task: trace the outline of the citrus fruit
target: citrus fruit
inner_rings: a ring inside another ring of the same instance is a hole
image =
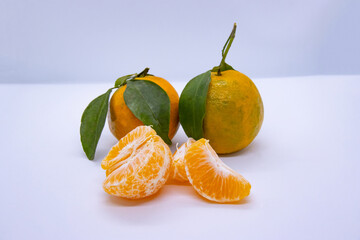
[[[137,199],[146,197],[155,193],[164,185],[168,178],[171,168],[172,154],[167,144],[156,133],[150,126],[139,126],[130,132],[115,145],[101,163],[102,168],[106,170],[106,178],[103,184],[104,192],[117,196],[132,199]]]
[[[196,140],[203,138],[210,140],[212,146],[218,154],[225,154],[238,151],[246,147],[252,142],[259,132],[264,118],[264,112],[263,103],[259,92],[252,80],[245,75],[235,70],[224,61],[235,37],[236,23],[222,51],[222,59],[219,65],[208,71],[197,76],[188,82],[181,94],[179,104],[179,111],[180,121],[183,128],[188,137],[192,137]]]
[[[171,145],[171,139],[175,134],[179,126],[178,107],[179,98],[177,93],[170,83],[164,79],[148,74],[149,68],[145,68],[142,72],[126,75],[119,78],[115,81],[114,86],[110,88],[104,93],[92,100],[85,109],[81,117],[80,134],[81,143],[84,151],[89,160],[94,160],[96,150],[107,116],[110,130],[119,140],[132,130],[141,125],[151,126],[156,132],[167,144]],[[115,89],[117,89],[113,95],[110,100],[111,93]]]
[[[235,152],[244,148],[250,144],[259,132],[263,121],[264,113],[263,105],[261,97],[254,83],[246,75],[234,70],[221,71],[221,76],[214,72],[211,73],[211,80],[209,85],[206,103],[205,117],[203,123],[204,138],[209,139],[216,152],[220,154]]]
[[[250,194],[251,185],[244,177],[233,170],[222,162],[216,153],[210,145],[208,140],[200,139],[191,145],[187,150],[185,156],[185,168],[188,179],[194,188],[200,195],[209,200],[222,203],[239,201]]]
[[[118,139],[122,138],[129,132],[138,126],[144,125],[142,121],[137,118],[128,107],[125,102],[124,97],[124,93],[126,89],[127,85],[122,85],[119,89],[115,91],[110,100],[109,112],[108,117],[108,122],[110,130],[114,136]],[[169,131],[168,136],[171,140],[173,138],[178,129],[179,124],[178,109],[179,97],[175,89],[169,82],[162,78],[154,76],[148,75],[144,77],[139,77],[135,79],[140,80],[147,80],[155,83],[163,89],[167,94],[169,98],[170,102],[170,116]]]
[[[171,171],[170,175],[170,179],[172,179],[179,182],[188,182],[188,179],[186,175],[184,157],[187,150],[190,146],[191,144],[195,142],[195,140],[191,138],[190,138],[178,148],[173,155],[173,159]]]

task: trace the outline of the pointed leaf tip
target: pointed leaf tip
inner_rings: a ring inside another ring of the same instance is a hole
[[[109,89],[107,92],[99,96],[92,101],[86,108],[83,113],[81,120],[80,133],[82,146],[85,153],[89,160],[93,160],[95,155],[96,148],[104,126],[108,109],[108,105],[110,94],[113,89]]]
[[[134,78],[135,78],[136,74],[128,74],[130,75],[123,76],[119,78],[115,81],[114,87],[120,87],[125,84],[126,84],[126,82]]]
[[[142,121],[144,125],[151,126],[157,133],[167,144],[171,144],[171,141],[168,136],[169,132],[170,116],[170,100],[166,92],[159,86],[155,83],[147,80],[138,80],[134,79],[127,83],[127,87],[124,93],[124,99],[126,104],[134,115],[141,121]]]
[[[180,122],[187,136],[194,138],[196,141],[204,136],[203,131],[203,122],[205,115],[206,106],[206,102],[209,84],[211,80],[211,70],[197,76],[188,82],[181,94],[179,102],[179,114]]]

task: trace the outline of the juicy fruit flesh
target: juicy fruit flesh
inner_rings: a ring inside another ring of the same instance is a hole
[[[170,172],[172,157],[170,149],[156,133],[151,127],[141,126],[132,131],[119,141],[110,151],[108,155],[102,162],[102,168],[106,170],[106,179],[103,184],[103,187],[106,192],[112,195],[133,199],[143,198],[151,195],[157,192],[166,182]]]
[[[190,145],[196,141],[190,137],[186,142],[181,145],[176,151],[173,156],[173,160],[172,169],[170,176],[170,178],[176,181],[181,182],[188,182],[188,180],[185,169],[185,159],[184,161],[185,154]]]
[[[264,113],[263,105],[261,97],[254,83],[246,75],[234,70],[221,71],[221,76],[217,76],[217,73],[212,73],[206,103],[206,109],[204,121],[204,137],[210,140],[212,146],[217,153],[224,154],[238,151],[244,148],[250,144],[259,132],[263,121]]]
[[[127,86],[125,85],[116,90],[110,100],[109,109],[108,122],[110,130],[117,139],[121,139],[123,137],[132,130],[139,126],[144,124],[137,118],[135,116],[127,106],[124,99],[123,95]],[[158,85],[166,92],[169,97],[170,101],[170,116],[169,133],[168,135],[171,140],[178,130],[179,124],[178,109],[179,97],[176,91],[170,83],[164,79],[159,77],[153,76],[148,76],[141,78],[136,79],[142,80],[146,80],[154,82]]]
[[[209,200],[222,203],[238,201],[249,195],[251,186],[247,180],[222,162],[210,145],[208,140],[202,139],[197,141],[190,139],[179,148],[174,154],[175,162],[168,146],[156,133],[151,127],[145,126],[139,126],[124,137],[112,148],[107,156],[101,163],[102,168],[106,170],[106,178],[103,184],[104,191],[112,195],[133,199],[137,199],[146,197],[154,194],[165,184],[171,171],[171,175],[175,180],[184,181],[189,181],[194,188],[200,195]]]
[[[238,201],[242,199],[250,194],[251,185],[244,177],[233,170],[223,163],[212,148],[207,140],[203,139],[200,139],[189,147],[185,155],[185,168],[188,179],[196,191],[202,196],[209,200],[224,203]]]

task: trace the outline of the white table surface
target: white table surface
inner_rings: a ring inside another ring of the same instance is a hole
[[[0,188],[0,239],[225,239],[360,239],[360,76],[311,76],[306,77],[254,79],[263,98],[265,113],[264,124],[257,138],[248,148],[237,153],[221,157],[224,162],[239,172],[252,183],[251,195],[240,204],[215,204],[204,200],[196,194],[190,185],[167,185],[155,196],[145,200],[131,201],[110,196],[101,189],[105,174],[100,165],[101,160],[116,141],[105,124],[94,162],[87,160],[81,148],[79,133],[80,117],[88,102],[106,90],[113,83],[73,85],[0,85],[1,161]],[[181,127],[172,142],[182,143],[187,139]],[[180,93],[186,83],[173,81],[173,85]]]

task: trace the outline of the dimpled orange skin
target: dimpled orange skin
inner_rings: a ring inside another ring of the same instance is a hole
[[[127,106],[124,99],[123,95],[126,88],[126,84],[115,91],[115,92],[111,98],[109,107],[108,122],[110,130],[117,139],[121,139],[123,137],[132,130],[139,126],[144,124],[137,118],[135,116]],[[171,140],[178,130],[179,124],[178,108],[179,98],[178,94],[174,88],[169,82],[162,78],[154,76],[147,76],[142,78],[136,78],[139,79],[151,81],[157,84],[166,92],[169,97],[170,101],[170,116],[169,133],[168,135]]]
[[[249,145],[257,135],[261,127],[264,116],[264,112],[263,103],[259,92],[252,80],[245,75],[235,70],[229,70],[221,72],[221,76],[217,76],[217,73],[211,72],[211,81],[209,86],[206,104],[206,109],[203,128],[204,132],[204,138],[209,139],[212,147],[219,154],[224,154],[238,151]]]

